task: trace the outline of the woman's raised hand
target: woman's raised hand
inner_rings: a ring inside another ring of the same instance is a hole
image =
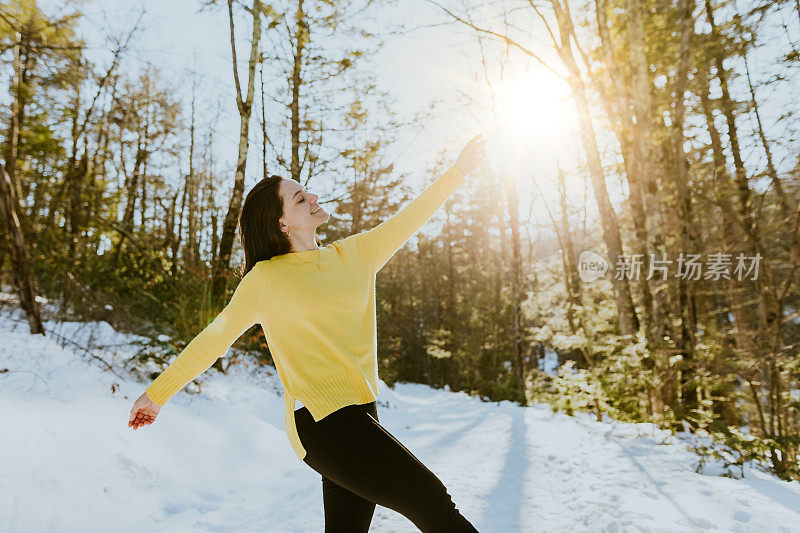
[[[128,426],[133,428],[134,430],[142,426],[152,424],[159,412],[161,407],[150,399],[145,391],[136,401],[132,407]]]
[[[464,175],[470,174],[484,158],[485,154],[485,141],[480,134],[471,139],[462,150],[455,165]]]

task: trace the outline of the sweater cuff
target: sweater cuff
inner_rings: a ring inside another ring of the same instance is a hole
[[[172,375],[168,368],[163,372],[145,389],[148,396],[157,405],[162,406],[176,393],[186,384]]]

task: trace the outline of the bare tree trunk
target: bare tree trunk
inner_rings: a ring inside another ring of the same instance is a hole
[[[178,234],[173,244],[173,261],[171,271],[172,275],[176,275],[178,270],[179,255],[183,256],[184,263],[194,266],[195,256],[194,257],[195,230],[194,215],[196,203],[196,196],[194,170],[195,121],[196,83],[193,83],[192,91],[190,131],[189,170],[184,182],[178,225]],[[183,225],[184,217],[187,217],[188,233],[183,254],[179,254],[181,244],[183,240]]]
[[[24,78],[26,77],[23,67],[22,52],[22,43],[13,45],[13,54],[12,65],[13,69],[12,86],[12,97],[9,130],[7,142],[7,150],[6,169],[15,197],[22,200],[21,190],[17,173],[17,165],[20,136],[25,111],[27,88]],[[14,36],[22,41],[22,36],[18,31]]]
[[[735,105],[729,93],[727,77],[727,72],[723,65],[723,54],[720,48],[721,40],[714,19],[712,6],[710,0],[705,0],[706,13],[712,30],[712,53],[716,69],[716,75],[720,84],[722,94],[719,100],[720,109],[725,117],[728,128],[728,136],[735,169],[734,179],[739,191],[740,203],[743,208],[741,212],[744,222],[751,229],[755,224],[755,220],[750,209],[751,203],[751,192],[749,188],[746,169],[742,160],[737,128],[735,121]],[[751,232],[747,227],[745,233],[749,236]]]
[[[6,234],[9,240],[9,247],[12,266],[12,273],[23,311],[24,311],[32,334],[45,334],[38,305],[36,301],[31,269],[24,236],[17,215],[20,210],[18,200],[6,170],[0,166],[0,214],[3,219]]]
[[[176,245],[178,242],[175,232],[175,217],[178,210],[177,201],[181,191],[176,191],[167,205],[163,207],[161,200],[157,198],[157,202],[164,208],[164,231],[165,235],[161,247],[171,252],[173,269],[174,267],[176,255]],[[180,189],[185,195],[185,185]],[[157,221],[157,213],[155,215]]]
[[[146,211],[148,203],[148,197],[147,164],[148,160],[146,157],[142,166],[142,170],[139,181],[141,190],[140,195],[140,229],[146,230],[147,226]]]
[[[85,148],[76,165],[68,167],[70,183],[69,190],[70,203],[69,216],[69,233],[68,246],[71,259],[75,261],[77,257],[78,247],[83,225],[87,218],[84,199],[84,187],[89,173],[88,160],[88,155]]]
[[[71,147],[65,175],[69,207],[66,218],[68,247],[69,256],[72,261],[76,261],[78,252],[77,248],[83,222],[86,218],[83,205],[84,187],[88,171],[88,146],[84,146],[83,154],[78,157],[78,147],[80,138],[83,134],[83,130],[80,126],[79,119],[81,104],[81,85],[76,83],[71,133]]]
[[[78,229],[78,225],[77,221],[79,205],[79,195],[78,191],[80,187],[77,183],[80,179],[76,162],[78,158],[78,128],[81,100],[81,83],[75,84],[75,96],[73,103],[71,126],[71,147],[65,173],[66,186],[68,197],[68,203],[69,207],[66,212],[65,223],[65,234],[67,235],[69,254],[70,258],[74,261],[76,252],[76,242]]]
[[[573,98],[577,105],[582,144],[586,153],[589,172],[603,227],[603,236],[612,265],[616,263],[617,258],[623,257],[621,237],[617,218],[609,199],[595,133],[582,77],[572,52],[570,37],[573,32],[571,19],[567,15],[558,0],[550,0],[559,25],[560,45],[557,49],[560,58],[569,72],[569,82]],[[627,278],[612,276],[620,328],[622,334],[632,334],[639,329],[639,322],[634,307]]]
[[[580,349],[588,367],[594,367],[595,363],[593,359],[592,334],[590,327],[585,321],[581,310],[575,317],[575,308],[581,309],[583,305],[581,282],[577,267],[577,260],[575,255],[568,215],[567,200],[564,171],[559,165],[557,170],[561,213],[561,228],[559,233],[557,223],[553,220],[559,240],[559,244],[562,249],[562,262],[565,273],[565,284],[567,288],[568,297],[567,318],[572,334],[578,334],[577,324],[581,327],[587,340],[587,346]]]
[[[650,260],[648,249],[648,232],[642,191],[643,179],[640,166],[635,164],[634,136],[631,130],[634,126],[634,119],[631,110],[633,97],[629,84],[625,82],[613,46],[608,27],[607,12],[607,0],[595,0],[601,49],[611,76],[610,86],[613,93],[609,96],[601,83],[595,83],[596,88],[600,91],[613,129],[618,139],[625,169],[625,174],[629,187],[629,200],[635,236],[634,251],[642,256],[644,270],[649,272]],[[646,276],[640,276],[639,280],[642,296],[642,304],[645,315],[644,319],[646,324],[651,324],[652,295],[649,281]],[[610,102],[614,107],[610,110],[605,102]]]
[[[219,223],[218,216],[216,212],[212,212],[211,217],[211,228],[212,232],[211,237],[211,257],[215,257],[218,255],[219,245],[218,231],[219,227]]]
[[[561,215],[561,246],[565,264],[568,270],[566,274],[566,279],[568,282],[568,295],[573,304],[577,306],[581,305],[581,282],[577,266],[577,260],[575,256],[575,252],[569,224],[567,200],[564,172],[559,163],[557,170]]]
[[[178,210],[177,235],[170,235],[171,251],[171,256],[172,263],[170,272],[174,277],[177,273],[180,254],[180,246],[182,242],[183,230],[183,221],[185,214],[186,202],[189,186],[191,179],[188,175],[184,181],[181,193],[180,209]],[[177,210],[177,192],[173,201],[173,212]],[[175,227],[174,214],[170,218],[170,228]]]
[[[527,405],[526,385],[527,373],[526,363],[522,343],[522,327],[521,323],[522,317],[521,304],[523,297],[521,247],[519,225],[518,197],[515,185],[511,180],[502,179],[506,193],[506,202],[509,218],[509,224],[511,231],[512,256],[511,261],[512,293],[512,310],[514,354],[515,358],[514,368],[518,385],[518,396],[523,406]]]
[[[634,110],[636,121],[634,128],[634,153],[633,162],[634,174],[641,177],[648,239],[647,246],[649,253],[656,254],[656,258],[666,258],[666,249],[662,233],[664,226],[661,203],[658,199],[658,181],[651,146],[654,141],[652,130],[651,113],[652,101],[651,96],[652,84],[649,79],[649,67],[646,56],[641,4],[639,0],[627,0],[629,49],[631,65]],[[652,306],[648,314],[650,322],[647,326],[648,336],[651,342],[660,342],[667,328],[667,307],[664,295],[666,291],[659,287],[659,278],[654,274]]]
[[[700,87],[699,94],[705,115],[707,128],[710,137],[714,166],[714,178],[717,185],[719,206],[723,221],[722,231],[727,250],[731,252],[741,245],[743,239],[740,226],[736,223],[734,206],[730,199],[733,193],[730,186],[731,181],[726,164],[721,136],[715,125],[712,104],[709,97],[709,88],[703,72],[698,72],[696,78]],[[737,344],[740,349],[751,354],[758,352],[756,332],[752,330],[752,325],[756,323],[753,302],[748,302],[746,294],[752,292],[752,285],[745,280],[739,281],[732,275],[730,293],[733,305],[731,310],[736,324],[737,338]]]
[[[120,232],[120,239],[115,248],[115,261],[119,260],[120,255],[125,239],[125,233],[132,233],[133,227],[133,222],[136,198],[139,191],[139,178],[142,166],[147,153],[146,146],[142,146],[141,139],[137,142],[137,149],[134,161],[133,169],[130,176],[126,178],[126,206],[122,218],[119,225],[125,232]],[[125,166],[124,160],[121,159],[120,165]]]
[[[446,219],[445,224],[445,234],[446,242],[444,248],[446,260],[447,282],[447,292],[446,317],[447,329],[454,334],[459,328],[461,323],[457,298],[456,281],[456,271],[452,244],[454,240],[453,229],[451,218],[451,210],[445,206]],[[459,339],[452,335],[448,349],[452,355],[450,359],[448,380],[456,392],[462,390],[460,375],[460,359],[456,357],[457,346],[461,344]]]
[[[676,172],[673,173],[678,200],[682,248],[688,253],[697,253],[699,248],[692,222],[692,206],[688,186],[688,162],[684,148],[685,96],[688,80],[689,58],[689,49],[692,35],[694,31],[694,21],[692,15],[693,0],[679,0],[680,32],[679,61],[674,100],[675,111],[672,123],[672,143],[675,156]],[[696,341],[697,319],[696,299],[695,295],[696,285],[695,280],[688,280],[683,276],[679,276],[679,305],[681,317],[681,338],[677,341],[684,354],[685,362],[680,378],[680,398],[681,408],[688,409],[695,408],[697,395],[696,388],[690,385],[694,380],[694,358]]]
[[[108,148],[110,136],[110,127],[107,120],[102,122],[98,134],[97,149],[93,157],[93,161],[92,168],[93,168],[91,189],[92,193],[91,203],[91,207],[88,211],[87,215],[92,215],[101,212],[103,199],[104,201],[102,186],[98,186],[97,181],[99,175],[104,181],[106,178],[106,163],[108,156]]]
[[[564,173],[559,164],[557,168],[561,213],[561,224],[557,222],[549,206],[545,205],[559,244],[565,286],[567,293],[567,308],[566,313],[568,326],[574,335],[578,334],[578,324],[582,327],[587,340],[587,346],[580,349],[582,355],[587,367],[594,367],[595,363],[592,356],[591,339],[591,333],[588,326],[585,322],[581,313],[575,314],[575,308],[581,306],[580,284],[572,242],[571,231],[569,226],[564,177]],[[538,187],[534,179],[534,184]]]
[[[260,79],[261,89],[260,93],[261,101],[261,119],[262,141],[262,177],[264,178],[268,177],[267,156],[267,146],[268,140],[265,110],[265,102],[264,97],[265,93],[264,86],[263,65],[263,61],[260,61]]]
[[[27,32],[15,31],[14,38],[18,43],[12,46],[13,51],[12,66],[12,75],[10,91],[12,96],[9,120],[9,131],[6,143],[6,169],[16,201],[14,203],[22,233],[28,242],[36,242],[36,230],[30,222],[28,217],[23,215],[22,211],[25,207],[25,197],[23,193],[21,172],[18,165],[22,129],[25,122],[27,104],[32,94],[35,81],[30,75],[35,67],[36,53],[32,51],[28,41],[32,36]]]
[[[776,171],[771,150],[764,131],[759,111],[759,106],[751,79],[746,54],[745,57],[745,66],[749,89],[751,97],[751,101],[758,128],[758,135],[764,149],[767,160],[767,173],[772,182],[781,207],[781,211],[783,216],[783,223],[788,225],[793,214],[791,207],[791,200],[786,193]]]
[[[189,171],[188,182],[188,203],[187,226],[186,249],[186,256],[184,259],[185,264],[195,267],[199,263],[198,228],[197,224],[198,208],[197,202],[198,188],[198,180],[194,164],[195,142],[195,124],[196,120],[195,107],[196,100],[195,95],[195,90],[196,84],[193,84],[190,137]]]
[[[720,46],[721,40],[714,19],[713,9],[709,0],[705,0],[706,13],[711,27],[713,57],[716,69],[716,74],[721,86],[720,106],[728,126],[728,132],[735,168],[735,183],[738,189],[739,211],[741,215],[739,221],[742,225],[751,249],[761,257],[760,276],[757,283],[761,305],[761,326],[765,341],[768,368],[767,381],[770,385],[770,431],[772,436],[783,437],[785,428],[782,421],[786,406],[782,390],[782,382],[781,371],[778,367],[783,353],[784,342],[783,311],[785,298],[794,283],[793,275],[796,269],[800,246],[796,238],[800,227],[800,211],[797,218],[798,225],[793,232],[792,245],[794,253],[792,259],[791,276],[787,277],[782,287],[780,287],[763,244],[763,233],[758,224],[757,214],[754,208],[746,170],[742,159],[735,120],[735,105],[728,89],[727,73],[723,65],[724,55]],[[782,475],[786,469],[785,453],[778,459],[775,449],[771,449],[772,463],[777,474]],[[784,451],[788,446],[782,446]]]
[[[289,107],[291,114],[291,178],[300,182],[300,158],[299,154],[300,144],[299,111],[300,87],[302,83],[301,74],[303,58],[305,47],[309,40],[309,29],[303,9],[303,0],[298,0],[298,8],[296,14],[296,21],[297,27],[294,46],[293,67],[291,79],[291,91],[292,97]]]
[[[243,100],[239,79],[234,36],[234,26],[232,6],[232,0],[228,0],[228,7],[233,70],[236,90],[237,106],[240,117],[240,129],[238,153],[234,184],[227,212],[223,222],[222,235],[219,242],[219,251],[214,264],[212,276],[212,300],[217,301],[222,298],[227,284],[224,272],[229,268],[231,255],[243,198],[244,182],[244,175],[248,153],[249,141],[248,137],[254,90],[256,65],[259,59],[258,54],[261,31],[261,19],[262,5],[260,0],[254,0],[251,11],[253,23],[250,56],[248,64],[248,83],[246,96]]]
[[[126,205],[121,223],[122,227],[129,231],[133,229],[135,207],[138,194],[140,190],[139,183],[140,176],[146,155],[146,147],[139,145],[135,156],[133,170],[126,191]]]
[[[709,89],[705,73],[699,70],[696,77],[699,85],[699,93],[711,142],[714,167],[714,174],[720,211],[723,221],[721,230],[727,253],[731,253],[739,247],[743,240],[741,230],[743,224],[737,224],[735,216],[735,207],[731,201],[733,195],[731,179],[728,173],[721,137],[715,125],[712,106],[709,96]],[[758,321],[757,312],[754,306],[755,302],[748,297],[756,292],[750,279],[738,279],[738,276],[730,276],[729,285],[730,309],[734,318],[736,346],[737,351],[747,358],[759,359],[763,351],[755,325]],[[759,377],[752,375],[745,375],[746,379],[760,381]]]

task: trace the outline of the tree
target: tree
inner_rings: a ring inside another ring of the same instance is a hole
[[[23,210],[22,196],[25,168],[19,164],[21,137],[26,125],[26,113],[28,105],[34,97],[38,82],[42,76],[42,63],[51,58],[57,65],[61,60],[74,61],[82,44],[75,38],[74,27],[78,13],[72,13],[60,18],[50,17],[41,11],[34,0],[20,0],[0,9],[0,45],[3,51],[11,49],[12,53],[11,103],[8,132],[4,148],[5,167],[0,174],[0,211],[8,237],[15,284],[32,333],[44,333],[39,309],[36,302],[33,284],[33,269],[30,264],[27,240],[32,237],[35,243],[32,229],[27,230],[30,235],[26,237],[24,228],[27,217]]]
[[[235,41],[233,7],[233,0],[227,0],[234,81],[236,90],[236,103],[240,118],[239,145],[233,187],[229,203],[222,226],[222,234],[220,238],[218,251],[214,263],[212,277],[212,293],[214,301],[221,299],[227,285],[224,273],[229,267],[231,254],[243,197],[244,177],[249,145],[249,124],[251,116],[255,81],[255,71],[258,58],[259,44],[262,32],[261,15],[272,15],[270,6],[263,6],[260,0],[253,0],[252,8],[244,8],[252,17],[252,28],[250,52],[248,63],[248,84],[244,98],[239,78]]]

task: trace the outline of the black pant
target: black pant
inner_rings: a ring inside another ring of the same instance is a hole
[[[346,406],[316,422],[306,407],[296,410],[294,414],[299,438],[307,453],[303,461],[322,475],[323,497],[326,533],[350,532],[368,532],[376,504],[392,509],[408,518],[423,532],[444,532],[453,533],[477,531],[457,509],[442,482],[378,422],[376,402]]]

